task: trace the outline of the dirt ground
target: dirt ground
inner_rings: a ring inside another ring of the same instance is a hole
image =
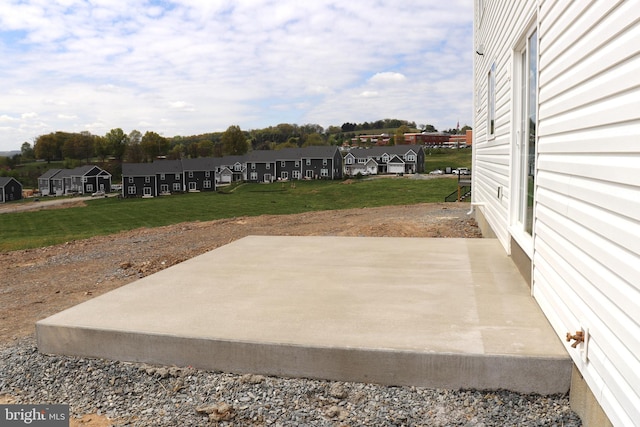
[[[470,205],[463,203],[437,203],[415,205],[316,212],[291,215],[244,217],[205,222],[184,223],[156,228],[145,228],[42,248],[0,253],[0,346],[6,345],[17,339],[33,334],[35,322],[79,303],[208,251],[249,235],[290,235],[422,237],[481,237],[475,222],[466,214]]]

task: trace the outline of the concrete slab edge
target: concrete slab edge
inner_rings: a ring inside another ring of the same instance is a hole
[[[200,369],[240,374],[250,373],[274,376],[318,379],[446,389],[470,389],[489,390],[504,389],[522,393],[535,393],[543,395],[566,393],[570,388],[572,363],[568,357],[541,357],[400,351],[380,349],[315,347],[274,343],[244,342],[69,327],[38,323],[36,328],[39,351],[46,354],[59,354],[163,365],[190,366]]]

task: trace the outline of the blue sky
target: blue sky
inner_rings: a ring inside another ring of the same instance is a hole
[[[174,1],[116,0],[3,0],[0,9],[0,151],[13,150],[43,134],[60,130],[103,135],[111,129],[154,131],[166,136],[188,135],[225,130],[231,124],[247,130],[285,123],[332,125],[397,118],[435,126],[441,130],[472,123],[472,2],[468,0],[404,0],[400,2],[365,0],[336,1],[314,0],[178,0]]]

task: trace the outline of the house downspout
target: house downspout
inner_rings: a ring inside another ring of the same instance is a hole
[[[471,207],[470,209],[467,213],[467,215],[472,215],[476,206],[485,206],[485,203],[483,202],[471,202]]]

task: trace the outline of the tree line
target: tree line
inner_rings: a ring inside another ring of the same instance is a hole
[[[22,144],[21,153],[11,158],[0,157],[0,176],[13,176],[26,179],[11,172],[20,164],[39,159],[47,162],[64,161],[64,167],[71,168],[87,163],[98,161],[115,176],[119,176],[122,162],[136,163],[153,161],[158,158],[176,159],[206,157],[219,157],[227,155],[242,155],[251,150],[275,150],[283,148],[303,147],[315,145],[340,145],[360,134],[375,131],[387,131],[396,129],[390,143],[403,140],[403,133],[421,131],[433,132],[438,131],[431,125],[419,125],[405,120],[393,119],[383,119],[372,122],[354,123],[345,122],[340,126],[330,126],[326,129],[317,124],[306,124],[302,125],[283,123],[265,128],[244,131],[238,126],[230,126],[226,131],[187,136],[176,136],[168,138],[150,130],[143,134],[136,129],[127,133],[120,128],[112,129],[104,135],[94,135],[86,131],[77,133],[60,131],[38,136],[34,141],[33,147],[28,141]],[[458,129],[448,129],[447,133],[457,133]],[[469,127],[465,126],[458,132],[462,133]],[[34,177],[29,177],[26,181],[31,181]]]

